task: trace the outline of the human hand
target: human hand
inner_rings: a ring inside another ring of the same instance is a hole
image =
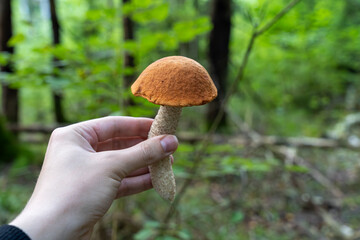
[[[34,240],[41,239],[88,239],[96,222],[107,212],[113,201],[119,197],[137,193],[152,188],[151,180],[147,166],[170,155],[176,150],[178,143],[176,137],[170,135],[166,136],[160,136],[145,140],[152,123],[152,119],[123,117],[107,117],[79,123],[58,129],[53,132],[50,139],[41,172],[31,198],[23,211],[11,224],[20,228]]]

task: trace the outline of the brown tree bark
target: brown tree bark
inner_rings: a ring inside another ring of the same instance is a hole
[[[126,51],[125,50],[124,57],[124,68],[127,69],[132,69],[131,73],[125,73],[124,76],[123,81],[123,85],[125,90],[128,90],[134,81],[135,79],[135,72],[134,74],[135,66],[135,59],[133,55]],[[123,26],[124,41],[130,40],[134,40],[135,39],[134,34],[134,23],[132,19],[128,15],[124,15],[122,20]],[[125,108],[128,106],[133,106],[135,105],[134,100],[133,102],[131,98],[124,98],[123,103],[123,107]],[[125,4],[129,2],[131,0],[122,0],[122,3]]]
[[[218,97],[212,102],[208,105],[208,109],[207,116],[208,126],[210,126],[217,115],[220,111],[221,106],[226,94],[226,88],[228,68],[229,54],[229,47],[231,28],[231,0],[212,0],[212,12],[211,16],[212,20],[213,28],[210,34],[209,51],[210,70],[210,74],[215,84],[218,89]],[[224,114],[221,120],[219,125],[219,129],[226,127],[226,115]]]
[[[52,25],[52,30],[53,46],[60,44],[61,40],[60,25],[57,14],[56,5],[56,0],[49,0],[50,8],[51,21]],[[54,110],[56,122],[61,123],[65,123],[66,121],[63,108],[63,94],[61,90],[53,90],[52,94],[53,96]],[[55,57],[53,57],[53,77],[57,77],[58,73],[61,68],[59,63],[59,59]]]
[[[128,16],[124,16],[123,19],[123,27],[124,41],[130,40],[134,40],[134,23],[130,17]],[[135,66],[135,60],[133,55],[132,55],[127,52],[125,52],[124,61],[124,67],[127,68],[132,68],[132,70]],[[131,74],[125,74],[124,79],[124,83],[126,88],[130,87],[132,84],[134,80],[134,75],[133,73]],[[128,0],[123,0],[123,4],[125,4],[130,1]]]
[[[13,54],[15,48],[8,46],[8,42],[11,38],[13,34],[12,29],[12,13],[11,0],[0,0],[0,52],[7,52]],[[19,108],[18,93],[18,89],[13,88],[7,84],[2,84],[2,111],[8,122],[14,123],[18,123],[19,119],[19,113],[18,115]],[[6,65],[0,68],[1,72],[9,73],[13,73],[13,67],[11,62]]]

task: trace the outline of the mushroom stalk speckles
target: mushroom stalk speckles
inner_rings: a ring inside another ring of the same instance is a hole
[[[163,198],[172,202],[174,200],[176,191],[176,186],[174,174],[172,170],[171,161],[169,157],[154,164],[149,167],[152,180],[153,187],[159,194]],[[180,107],[160,106],[158,113],[151,127],[149,134],[149,138],[160,135],[169,134],[175,134],[179,119],[181,114],[182,108]]]

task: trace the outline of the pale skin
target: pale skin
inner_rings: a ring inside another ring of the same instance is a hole
[[[19,227],[33,240],[52,239],[89,239],[95,224],[108,210],[115,199],[138,193],[153,188],[148,170],[148,166],[172,154],[178,146],[178,142],[175,136],[169,135],[158,136],[147,140],[147,136],[153,120],[144,118],[116,117],[107,117],[79,123],[55,130],[51,136],[41,171],[33,193],[24,210],[10,224]]]

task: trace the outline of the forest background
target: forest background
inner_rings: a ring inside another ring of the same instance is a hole
[[[177,134],[181,143],[175,155],[174,169],[178,185],[177,198],[172,205],[162,200],[153,190],[117,201],[95,229],[92,239],[360,239],[360,187],[359,182],[360,128],[360,0],[308,0],[120,0],[0,0],[0,78],[1,82],[0,161],[0,225],[9,222],[24,206],[31,193],[41,166],[49,136],[54,128],[85,120],[111,115],[124,115],[154,117],[158,107],[132,95],[129,87],[145,67],[159,58],[172,55],[181,55],[195,59],[208,70],[219,90],[219,97],[209,105],[184,109]]]

